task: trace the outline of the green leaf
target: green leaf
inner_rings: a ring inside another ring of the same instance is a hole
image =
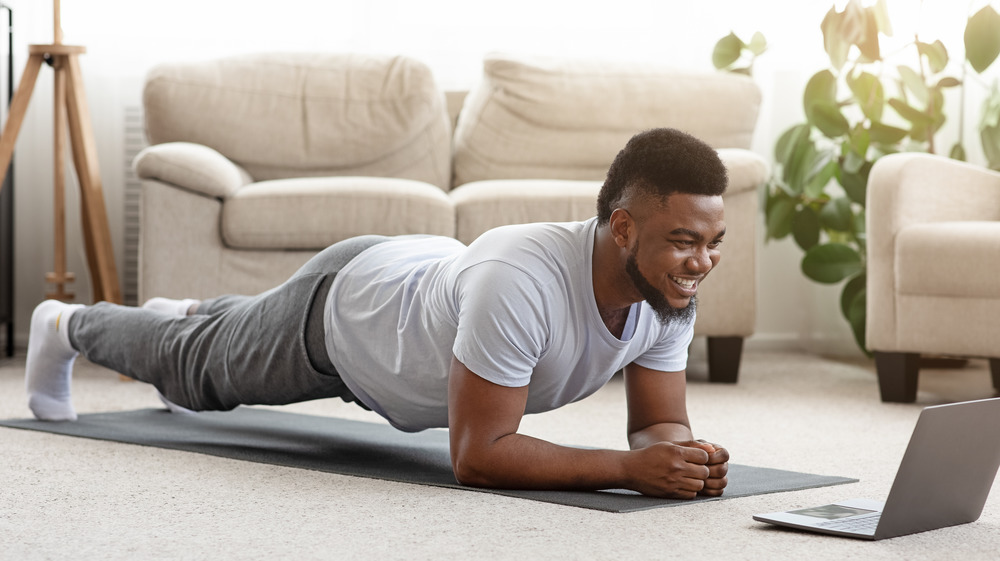
[[[819,242],[820,234],[820,222],[818,214],[810,206],[803,206],[794,216],[792,222],[792,231],[794,239],[800,248],[807,251]]]
[[[893,36],[893,31],[890,19],[886,0],[878,0],[873,8],[874,8],[874,12],[876,24],[878,31],[887,36]]]
[[[948,88],[960,86],[963,82],[953,77],[947,76],[940,79],[937,84],[935,88]]]
[[[869,129],[871,141],[877,143],[895,145],[902,141],[909,133],[907,130],[877,122],[872,122]]]
[[[801,145],[809,141],[810,126],[807,124],[801,124],[792,127],[785,131],[779,138],[775,146],[775,160],[782,165],[787,165]]]
[[[929,95],[928,88],[923,79],[918,72],[905,65],[899,65],[897,69],[904,85],[915,96],[917,100],[924,104],[928,103]]]
[[[792,217],[795,213],[796,200],[788,195],[783,191],[777,191],[768,201],[767,210],[767,236],[771,239],[779,240],[792,232]]]
[[[815,126],[826,136],[830,138],[835,138],[846,135],[850,129],[850,124],[840,111],[837,105],[826,103],[815,103],[810,108],[811,110],[807,112],[807,117],[811,124]]]
[[[865,162],[865,158],[861,156],[853,150],[847,150],[842,166],[843,172],[850,174],[857,174]]]
[[[827,244],[816,245],[806,252],[801,263],[801,269],[808,278],[820,283],[833,284],[859,273],[864,269],[859,253],[848,245],[837,243],[825,243]]]
[[[932,135],[931,130],[931,125],[925,124],[914,124],[909,133],[911,139],[916,142],[929,142]]]
[[[837,162],[827,153],[820,153],[814,161],[813,167],[803,186],[803,192],[806,197],[813,199],[820,198],[826,187],[834,177],[838,166]]]
[[[795,211],[796,201],[793,199],[782,194],[770,200],[771,204],[767,207],[767,234],[770,239],[781,239],[788,235],[792,230],[792,221]]]
[[[936,132],[944,125],[946,118],[944,111],[944,96],[942,91],[938,89],[931,89],[931,98],[928,104],[926,113],[932,118],[932,131]]]
[[[853,216],[850,206],[850,200],[846,197],[838,197],[823,206],[819,214],[820,220],[825,229],[846,232],[852,231],[852,224]]]
[[[1000,129],[983,129],[980,134],[983,151],[988,163],[989,168],[995,170],[1000,170]]]
[[[919,54],[927,58],[929,68],[934,75],[943,71],[947,65],[949,59],[946,48],[940,40],[936,40],[934,43],[930,44],[918,41],[916,44],[918,49]]]
[[[995,82],[989,95],[984,102],[979,126],[982,149],[990,168],[996,170],[1000,169],[1000,88]]]
[[[866,287],[862,287],[860,290],[856,290],[850,298],[846,316],[855,338],[855,342],[862,351],[870,355],[866,347],[866,304],[867,294]],[[845,285],[845,291],[849,288]],[[859,275],[856,279],[864,275]],[[854,279],[847,284],[849,285]]]
[[[713,64],[716,69],[724,69],[735,63],[740,57],[745,44],[733,32],[722,38],[716,44],[712,56]]]
[[[835,75],[829,70],[823,70],[814,74],[809,80],[806,85],[803,96],[803,106],[808,116],[811,106],[817,104],[828,104],[835,105],[837,102],[836,96],[837,92],[837,80]]]
[[[853,94],[858,104],[866,117],[873,121],[880,121],[885,103],[884,96],[884,89],[879,79],[873,74],[866,72],[862,72],[861,74],[853,78],[849,75],[847,79],[847,83]]]
[[[850,131],[849,142],[843,145],[844,158],[851,163],[849,165],[845,160],[845,165],[850,171],[855,172],[864,161],[869,147],[871,143],[871,136],[869,130],[859,123]],[[855,161],[854,157],[861,160],[854,165]]]
[[[981,129],[980,134],[983,151],[990,169],[996,170],[1000,170],[1000,128],[992,127]]]
[[[1000,16],[992,6],[987,5],[969,18],[965,31],[964,38],[966,53],[966,58],[977,73],[981,73],[991,65],[1000,53]]]
[[[866,249],[866,211],[864,208],[860,208],[853,218],[853,230],[854,238],[858,243],[858,248],[863,255]]]
[[[867,62],[875,62],[881,60],[880,50],[878,36],[878,27],[875,12],[871,7],[864,10],[863,28],[861,30],[861,39],[856,43],[861,53],[863,59]]]
[[[915,108],[898,98],[889,99],[889,105],[903,118],[915,125],[923,125],[927,126],[933,124],[933,118],[925,113]]]
[[[989,95],[985,100],[982,107],[980,125],[980,129],[985,128],[991,128],[1000,126],[1000,83],[994,82]]]
[[[754,33],[748,46],[751,53],[756,56],[763,54],[767,48],[767,42],[765,36],[759,31]]]
[[[963,161],[967,161],[967,156],[965,148],[961,142],[956,142],[951,149],[949,153],[949,157],[956,160]]]
[[[850,312],[852,304],[858,293],[865,291],[866,287],[866,273],[862,272],[849,280],[845,285],[841,293],[840,304],[841,310],[844,318],[850,321]]]
[[[872,162],[865,162],[859,170],[855,173],[851,173],[841,170],[838,179],[845,192],[850,200],[860,205],[864,206],[866,202],[867,178],[872,166]]]
[[[821,22],[821,27],[824,37],[824,47],[830,59],[832,67],[838,70],[842,68],[846,61],[852,43],[844,37],[843,27],[845,18],[843,13],[836,12],[836,8],[832,7]]]
[[[813,142],[807,137],[795,147],[795,149],[788,162],[784,167],[783,172],[783,178],[790,188],[796,194],[801,194],[803,191],[813,165],[817,156],[817,151]]]

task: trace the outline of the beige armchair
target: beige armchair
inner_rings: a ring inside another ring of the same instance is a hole
[[[867,290],[867,346],[874,352],[882,401],[911,403],[916,397],[920,354],[989,358],[994,387],[1000,389],[1000,174],[984,168],[934,155],[909,153],[886,156],[877,161],[870,174],[867,198],[868,267]]]

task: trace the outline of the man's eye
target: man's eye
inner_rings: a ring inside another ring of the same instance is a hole
[[[711,242],[708,244],[710,248],[714,249],[720,246],[723,242],[723,240],[718,240]]]

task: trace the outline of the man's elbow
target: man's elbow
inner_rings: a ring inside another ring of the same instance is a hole
[[[482,487],[486,488],[497,487],[497,482],[488,468],[489,463],[474,455],[460,450],[456,452],[452,452],[452,468],[457,482],[461,485],[473,487]]]

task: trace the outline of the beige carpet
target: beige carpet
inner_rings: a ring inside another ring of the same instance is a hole
[[[747,352],[738,386],[717,386],[704,383],[704,373],[693,367],[689,387],[689,410],[697,436],[728,446],[737,463],[859,478],[861,483],[625,514],[611,514],[485,494],[327,474],[157,449],[0,428],[0,559],[520,559],[996,559],[1000,548],[1000,485],[995,485],[981,520],[972,524],[874,543],[785,531],[753,522],[753,513],[817,505],[844,498],[886,496],[918,412],[923,405],[994,396],[985,362],[975,361],[959,371],[923,371],[918,405],[880,404],[871,364],[790,353]],[[623,387],[617,379],[598,394],[559,411],[525,418],[523,432],[571,444],[625,448]],[[119,381],[116,374],[81,362],[74,385],[75,403],[79,412],[133,409],[158,405],[150,386]],[[23,356],[0,360],[0,418],[27,417],[23,386]],[[374,415],[334,400],[295,405],[288,410],[376,421]]]

